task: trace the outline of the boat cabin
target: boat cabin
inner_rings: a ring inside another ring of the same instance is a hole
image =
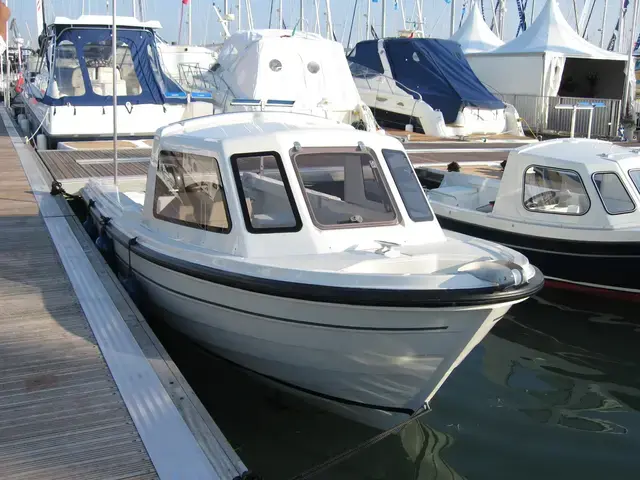
[[[157,131],[144,195],[127,193],[129,198],[140,203],[144,200],[143,223],[150,231],[157,231],[160,236],[205,249],[242,257],[328,253],[361,246],[362,242],[389,242],[397,244],[427,243],[445,240],[444,236],[434,216],[421,186],[401,143],[393,137],[359,130],[340,122],[302,114],[265,111],[228,113],[174,124]]]
[[[473,212],[474,216],[468,216],[467,220],[475,223],[477,215],[548,225],[614,229],[640,226],[640,150],[629,149],[604,141],[585,139],[558,139],[520,147],[510,153],[501,179],[455,172],[447,172],[438,188],[430,189],[428,194],[438,214],[448,212],[462,220],[458,213]]]

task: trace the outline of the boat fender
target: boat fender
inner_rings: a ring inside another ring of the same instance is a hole
[[[83,223],[83,227],[87,233],[91,238],[95,238],[98,234],[98,231],[96,226],[91,215],[89,214]]]
[[[133,109],[133,104],[132,106],[131,102],[127,101],[125,104],[125,108],[129,114],[131,114]]]

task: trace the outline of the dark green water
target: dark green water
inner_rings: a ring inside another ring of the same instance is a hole
[[[640,478],[640,331],[639,304],[625,304],[548,291],[514,308],[452,374],[433,400],[432,411],[394,435],[315,477],[321,479],[544,479],[603,479]],[[285,480],[379,433],[372,429],[316,409],[291,396],[273,390],[226,363],[207,354],[160,322],[152,320],[152,325],[179,367],[247,466],[267,480]]]

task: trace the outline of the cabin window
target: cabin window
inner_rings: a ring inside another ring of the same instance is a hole
[[[82,48],[93,93],[101,96],[112,96],[114,92],[113,85],[113,72],[112,45],[108,43],[89,42]],[[125,42],[117,41],[116,66],[116,95],[121,96],[135,96],[140,95],[142,91],[135,69],[130,48]]]
[[[230,160],[232,166],[247,230],[252,233],[267,233],[299,231],[302,225],[282,163],[280,156],[275,152],[254,153],[233,155]]]
[[[301,152],[293,152],[292,158],[302,189],[314,223],[321,228],[368,226],[395,224],[398,220],[398,216],[382,172],[376,158],[369,153],[355,150],[347,151],[337,151],[333,149],[305,149]]]
[[[231,228],[227,202],[217,160],[211,157],[187,153],[162,151],[159,155],[156,176],[153,213],[156,218],[185,226],[222,233],[228,233]]]
[[[68,96],[72,97],[83,96],[85,93],[85,87],[84,80],[75,45],[70,40],[62,40],[56,47],[56,56],[52,82],[48,86],[48,95],[54,99],[59,99]]]
[[[640,170],[629,170],[629,175],[632,181],[639,193],[640,193]]]
[[[402,151],[383,149],[382,152],[409,216],[415,222],[420,222],[433,220],[433,215],[424,191],[406,154]]]
[[[617,174],[613,172],[606,172],[604,173],[595,173],[592,175],[593,181],[606,211],[612,215],[628,213],[635,211],[635,205]]]
[[[574,171],[534,165],[527,168],[524,175],[523,202],[526,209],[533,212],[568,215],[584,215],[590,209],[590,202],[589,198],[579,174]]]

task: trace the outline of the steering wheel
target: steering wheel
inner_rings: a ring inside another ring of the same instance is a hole
[[[525,207],[529,209],[551,204],[556,205],[560,203],[561,199],[557,191],[547,190],[531,197],[525,201]]]
[[[185,192],[192,193],[200,192],[209,193],[220,188],[218,185],[212,182],[196,182],[185,187]]]

